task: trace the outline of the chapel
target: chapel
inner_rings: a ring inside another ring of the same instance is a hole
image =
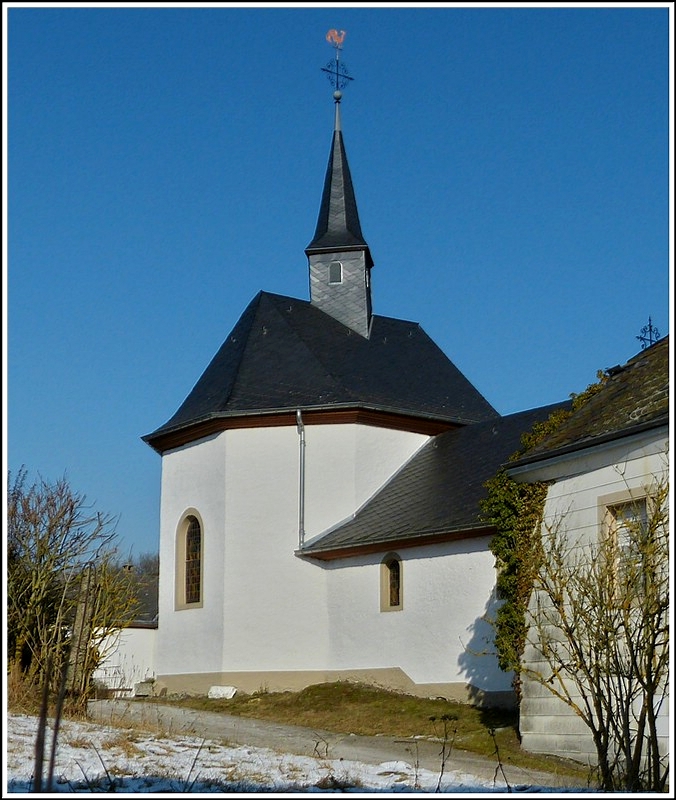
[[[162,457],[159,608],[154,670],[159,688],[172,692],[206,692],[213,686],[231,686],[245,692],[291,690],[325,681],[354,680],[425,696],[439,696],[490,705],[512,703],[512,675],[500,671],[492,646],[492,629],[487,620],[496,608],[494,557],[488,547],[493,530],[480,518],[484,484],[519,447],[521,435],[553,410],[553,406],[502,417],[417,323],[379,315],[371,294],[371,273],[375,263],[361,227],[341,124],[341,92],[336,90],[333,132],[314,235],[305,249],[310,287],[309,300],[258,291],[182,403],[168,421],[143,438]]]

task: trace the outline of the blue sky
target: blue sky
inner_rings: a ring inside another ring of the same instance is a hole
[[[52,480],[64,475],[100,510],[119,516],[120,545],[136,555],[158,549],[160,457],[139,439],[165,422],[181,403],[254,295],[261,289],[308,300],[307,246],[314,232],[333,125],[332,88],[321,69],[334,55],[324,36],[330,28],[346,30],[342,59],[355,79],[345,91],[341,109],[344,135],[363,231],[374,258],[373,299],[375,313],[417,321],[502,415],[562,400],[596,380],[596,371],[625,361],[641,349],[636,337],[650,318],[664,336],[670,324],[669,4],[633,7],[345,7],[338,5],[288,7],[3,7],[7,16],[6,231],[6,463]]]

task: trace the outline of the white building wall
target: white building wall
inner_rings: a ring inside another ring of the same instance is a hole
[[[305,427],[306,441],[306,498],[305,523],[306,541],[348,519],[390,479],[430,437],[424,435],[363,425],[351,424],[347,425],[314,425]]]
[[[293,556],[298,544],[299,492],[299,438],[295,426],[227,431],[227,458],[229,479],[225,488],[227,514],[225,560],[223,564],[225,593],[223,614],[225,632],[222,667],[226,671],[259,671],[313,669],[324,667],[326,655],[326,610],[323,574]]]
[[[223,645],[223,577],[225,517],[226,435],[222,433],[176,449],[162,457],[162,485],[160,519],[160,564],[157,661],[156,672],[172,674],[196,671],[211,672],[220,670]],[[175,610],[176,539],[179,523],[191,509],[197,511],[203,526],[203,582],[204,600],[201,608]]]
[[[133,692],[135,684],[155,677],[157,629],[148,627],[128,628],[118,630],[104,638],[99,649],[103,657],[102,664],[93,672],[93,680],[110,689],[123,692]]]
[[[316,670],[334,669],[329,648],[330,632],[325,569],[294,555],[299,546],[299,434],[295,426],[229,430],[163,455],[160,557],[160,596],[157,674]],[[305,425],[305,525],[306,540],[352,515],[428,438],[422,435],[351,424],[347,425]],[[179,523],[190,509],[197,511],[203,522],[204,550],[203,608],[174,609],[176,533]]]
[[[484,619],[495,612],[495,582],[494,559],[488,548],[488,536],[420,548],[403,549],[396,553],[401,558],[402,608],[397,611],[380,611],[380,576],[381,554],[327,563],[329,577],[330,658],[332,664],[341,669],[391,668],[400,667],[415,684],[469,684],[485,692],[510,692],[512,675],[500,671],[491,643],[492,629]]]
[[[548,491],[544,517],[545,525],[563,525],[571,541],[583,544],[598,541],[604,510],[607,504],[627,493],[639,498],[657,475],[664,475],[667,468],[667,434],[663,432],[650,432],[642,436],[618,441],[592,452],[573,454],[554,463],[544,464],[528,472],[528,480],[554,480]],[[554,753],[584,761],[594,760],[595,750],[589,730],[564,703],[553,696],[546,688],[531,680],[524,680],[520,716],[523,749],[535,752]],[[525,662],[535,670],[541,662],[537,652],[530,646],[524,655]],[[668,708],[665,703],[659,725],[665,730],[664,747],[667,748]]]

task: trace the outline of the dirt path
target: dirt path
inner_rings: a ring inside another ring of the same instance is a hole
[[[98,722],[148,727],[167,735],[193,735],[227,743],[267,748],[280,752],[313,757],[350,760],[374,764],[399,760],[433,771],[441,771],[443,742],[426,739],[401,739],[385,736],[359,736],[351,734],[340,734],[205,711],[126,700],[99,700],[90,702],[89,707],[92,719]],[[574,784],[569,777],[561,777],[551,773],[529,770],[509,764],[498,765],[497,761],[454,749],[444,764],[444,774],[461,773],[487,780],[495,780],[501,786],[506,781],[511,788],[531,786],[570,787]]]

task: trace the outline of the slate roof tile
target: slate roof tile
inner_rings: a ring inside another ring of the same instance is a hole
[[[665,336],[655,344],[637,354],[624,365],[607,370],[607,383],[553,433],[533,448],[522,458],[514,462],[514,466],[522,465],[625,436],[642,429],[669,424],[669,337]]]
[[[307,301],[261,291],[252,301],[179,409],[167,423],[143,438],[150,443],[161,434],[186,427],[209,418],[259,412],[335,407],[365,407],[433,418],[458,424],[467,424],[497,417],[495,410],[416,323],[375,315],[372,320],[371,335],[366,340]]]
[[[356,246],[368,250],[368,246],[364,240],[359,219],[353,185],[341,131],[335,130],[333,137],[316,230],[312,241],[306,249],[306,253],[330,249],[342,249]]]

